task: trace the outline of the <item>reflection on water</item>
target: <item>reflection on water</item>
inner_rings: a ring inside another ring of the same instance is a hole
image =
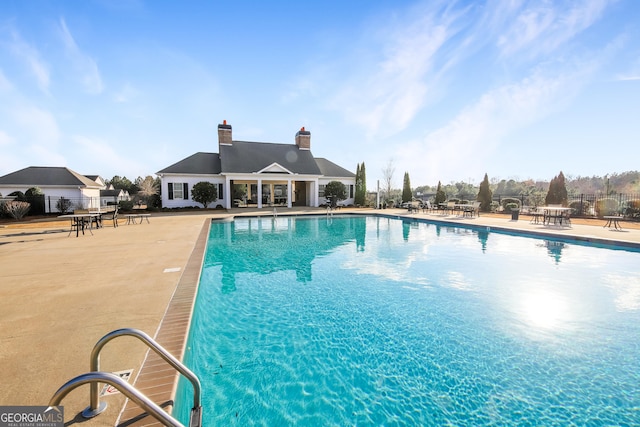
[[[366,222],[364,218],[350,217],[343,221],[335,221],[331,218],[316,217],[303,220],[292,217],[281,217],[277,218],[251,218],[212,223],[208,248],[204,263],[204,268],[214,265],[222,265],[222,275],[223,293],[236,291],[236,274],[241,273],[250,273],[269,274],[274,272],[291,270],[296,272],[296,280],[303,283],[312,280],[311,264],[316,257],[324,255],[341,246],[355,242],[358,251],[364,251],[365,245]]]
[[[562,242],[545,240],[542,246],[546,247],[548,253],[555,261],[557,265],[560,261],[562,256],[562,251],[566,246],[566,244]]]

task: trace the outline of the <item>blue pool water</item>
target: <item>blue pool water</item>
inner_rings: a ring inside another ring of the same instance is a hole
[[[439,425],[473,426],[484,425],[640,425],[640,252],[609,248],[384,217],[308,217],[248,218],[212,224],[185,360],[203,384],[204,425],[322,426]],[[186,424],[193,394],[189,383],[181,381],[174,414]]]

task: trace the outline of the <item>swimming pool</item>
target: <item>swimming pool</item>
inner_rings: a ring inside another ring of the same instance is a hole
[[[310,217],[248,218],[212,224],[184,361],[199,376],[203,386],[203,418],[206,425],[546,425],[631,425],[640,423],[640,253],[549,239],[536,239],[476,229],[383,217]],[[180,383],[174,414],[186,424],[191,396],[191,385]]]

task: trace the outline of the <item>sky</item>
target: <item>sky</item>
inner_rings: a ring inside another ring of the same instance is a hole
[[[549,180],[562,171],[568,179],[640,170],[640,0],[587,0],[415,1],[395,0],[251,1],[69,0],[45,1],[4,0],[0,9],[0,176],[30,166],[64,166],[82,174],[130,178],[145,177],[197,152],[218,152],[217,125],[226,120],[233,128],[233,140],[294,144],[295,133],[302,127],[311,132],[311,151],[355,173],[358,164],[365,162],[368,190],[383,185],[386,170],[393,170],[393,188],[401,188],[406,171],[413,187],[463,181],[478,185],[486,173],[490,179]]]

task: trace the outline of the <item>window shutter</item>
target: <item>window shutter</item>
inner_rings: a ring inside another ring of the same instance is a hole
[[[183,198],[186,200],[188,200],[188,183],[184,183],[183,186]]]
[[[218,199],[224,199],[223,194],[223,184],[218,184]]]
[[[168,198],[169,200],[173,200],[174,197],[173,192],[173,183],[168,183]]]

